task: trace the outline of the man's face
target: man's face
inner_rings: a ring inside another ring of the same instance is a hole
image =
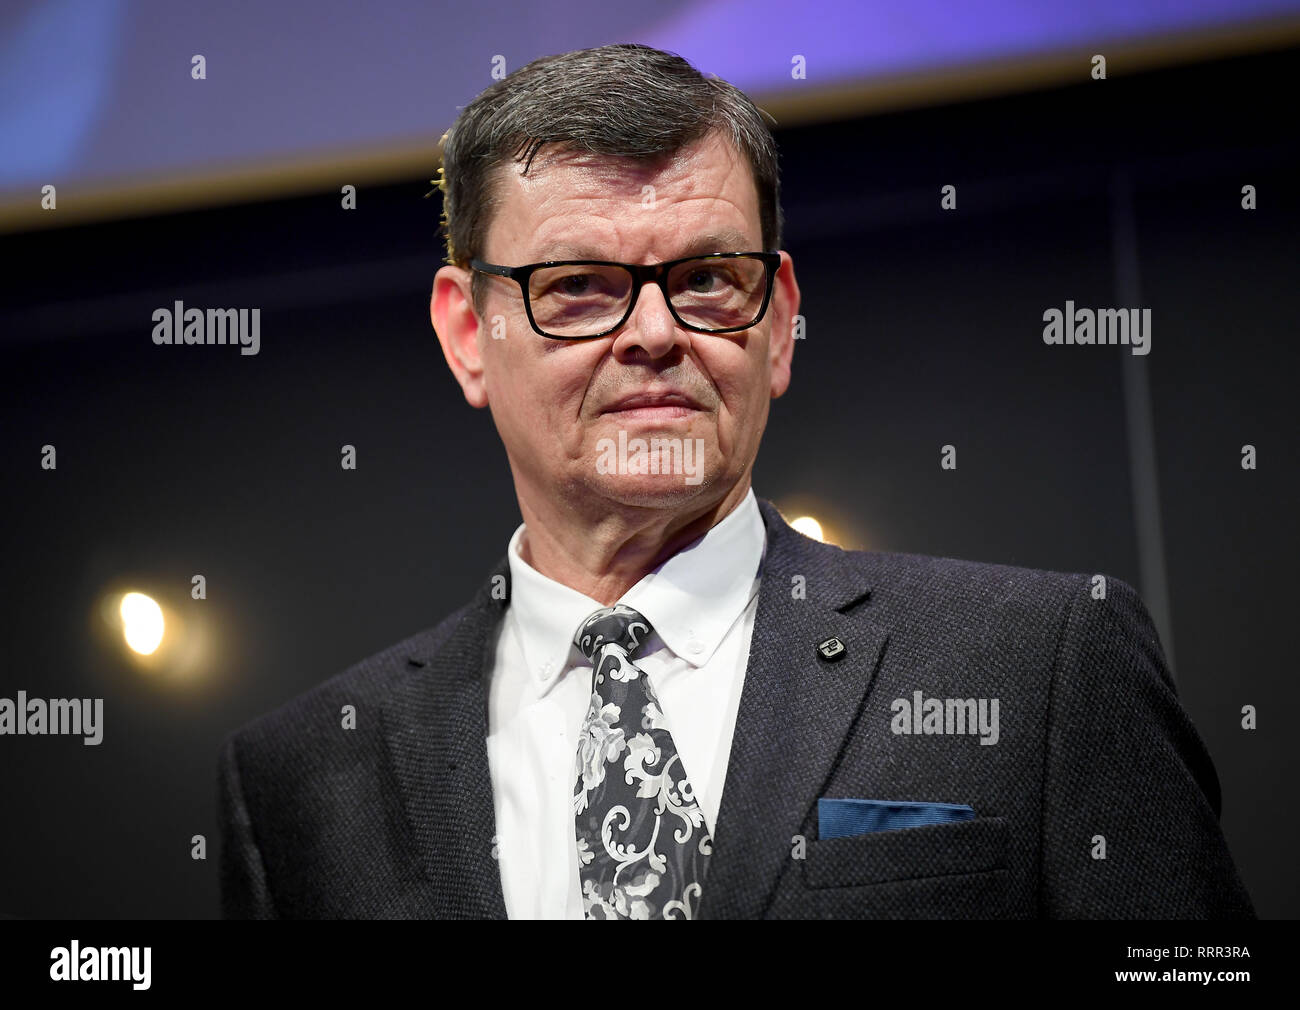
[[[790,258],[785,252],[765,318],[746,332],[712,335],[686,330],[672,317],[661,290],[651,283],[642,288],[632,315],[618,331],[598,339],[561,341],[544,337],[531,330],[518,283],[490,275],[482,320],[471,314],[468,272],[449,266],[439,270],[430,310],[448,360],[472,406],[489,406],[508,455],[519,493],[569,501],[578,495],[630,506],[707,505],[721,500],[742,480],[747,487],[772,398],[783,394],[789,382],[793,320],[799,297]],[[709,252],[754,251],[762,249],[756,188],[746,161],[716,133],[653,166],[586,153],[541,151],[524,177],[511,163],[498,170],[500,200],[481,259],[510,266],[557,259],[601,259],[641,265]],[[684,450],[639,454],[636,440],[674,440]],[[642,396],[642,406],[622,402],[633,396]]]

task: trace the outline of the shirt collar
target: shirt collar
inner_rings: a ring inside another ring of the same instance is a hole
[[[751,599],[766,543],[765,528],[752,487],[739,505],[719,523],[640,580],[618,601],[639,610],[672,653],[698,667],[708,662]],[[511,537],[506,554],[511,572],[511,607],[519,630],[524,657],[532,675],[543,682],[552,681],[581,658],[571,640],[581,622],[603,604],[542,574],[523,560],[518,551],[525,527],[522,523]]]

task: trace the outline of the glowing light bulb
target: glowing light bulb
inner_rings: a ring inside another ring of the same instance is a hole
[[[824,533],[821,525],[815,518],[808,516],[803,516],[793,520],[790,524],[793,528],[808,537],[824,542]]]
[[[143,655],[150,655],[158,648],[164,633],[164,618],[160,607],[153,599],[143,593],[129,592],[122,597],[119,612],[123,622],[123,630],[126,643],[134,651]]]

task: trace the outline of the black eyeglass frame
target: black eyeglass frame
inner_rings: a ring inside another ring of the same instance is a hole
[[[671,313],[678,324],[689,330],[712,335],[739,332],[753,327],[763,319],[768,308],[781,258],[778,252],[757,251],[753,252],[729,252],[695,255],[655,264],[632,264],[598,260],[569,260],[547,261],[511,267],[488,263],[478,259],[470,259],[470,267],[474,270],[515,280],[519,284],[530,326],[536,333],[549,339],[564,340],[588,340],[607,336],[624,326],[635,309],[642,288],[646,282],[654,282],[661,290]],[[624,316],[613,326],[597,334],[578,336],[559,336],[543,331],[534,318],[527,284],[535,270],[550,267],[584,265],[621,267],[630,272],[634,278],[632,295]],[[766,273],[765,290],[763,300],[754,319],[744,325],[719,329],[708,329],[684,322],[674,306],[666,282],[668,272],[675,266],[697,260],[740,258],[756,258],[764,262]]]

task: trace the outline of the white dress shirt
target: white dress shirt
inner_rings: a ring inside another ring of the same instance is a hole
[[[538,572],[520,557],[518,549],[525,527],[521,524],[510,539],[507,554],[511,572],[510,601],[500,626],[491,680],[487,745],[497,830],[495,845],[509,918],[583,918],[573,807],[578,739],[592,690],[592,665],[571,642],[581,622],[604,605]],[[619,600],[645,615],[654,631],[633,660],[649,677],[710,832],[715,831],[757,605],[760,566],[767,538],[752,487],[740,505],[699,539],[640,580]]]

